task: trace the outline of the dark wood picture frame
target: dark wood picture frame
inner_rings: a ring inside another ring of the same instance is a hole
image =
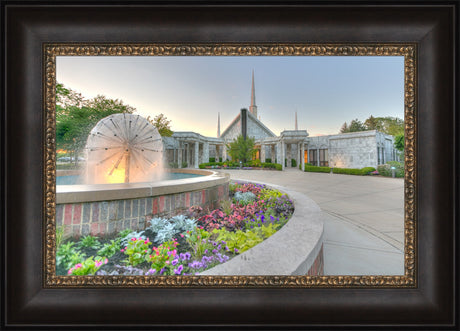
[[[435,4],[412,3],[392,5],[383,2],[349,5],[339,3],[279,2],[254,3],[176,2],[146,2],[89,4],[85,2],[31,2],[3,1],[2,5],[3,29],[3,60],[2,164],[3,257],[2,266],[2,326],[6,328],[22,327],[29,329],[41,327],[62,329],[63,325],[76,328],[93,327],[117,328],[154,327],[237,328],[255,327],[290,328],[359,328],[370,327],[455,329],[458,325],[458,288],[455,277],[458,230],[455,225],[455,212],[458,208],[457,150],[458,142],[455,87],[458,77],[457,59],[458,3],[442,2]],[[122,43],[127,41],[137,43],[302,43],[417,43],[417,158],[416,162],[417,188],[415,195],[417,219],[417,288],[205,288],[94,288],[90,286],[61,289],[44,288],[43,269],[44,206],[55,203],[43,190],[46,165],[44,161],[45,119],[42,109],[46,108],[43,89],[43,45],[47,43]]]

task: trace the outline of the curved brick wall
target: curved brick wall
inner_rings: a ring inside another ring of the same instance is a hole
[[[90,234],[97,235],[112,234],[125,229],[140,230],[145,229],[146,221],[154,216],[170,217],[181,213],[190,207],[196,205],[206,208],[214,208],[220,200],[228,198],[229,175],[206,170],[180,170],[180,172],[188,172],[208,175],[204,177],[174,180],[149,184],[145,183],[101,185],[57,185],[56,226],[64,226],[64,237],[72,236],[77,237]]]

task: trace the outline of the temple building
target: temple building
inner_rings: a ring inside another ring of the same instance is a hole
[[[298,130],[297,113],[295,113],[295,130],[284,130],[278,136],[258,119],[258,109],[256,104],[254,74],[252,72],[251,101],[248,109],[241,109],[232,121],[221,133],[220,122],[220,114],[218,112],[217,137],[206,137],[198,133],[189,131],[174,132],[173,137],[163,137],[165,152],[165,162],[178,167],[185,167],[198,168],[199,164],[209,162],[209,158],[213,157],[217,160],[222,159],[223,161],[231,159],[227,152],[226,146],[238,136],[251,137],[255,139],[257,152],[256,157],[263,162],[281,163],[282,168],[301,165],[302,170],[306,162],[317,166],[324,166],[346,168],[376,167],[389,161],[399,160],[399,155],[394,147],[394,137],[375,130],[310,137],[307,130]]]

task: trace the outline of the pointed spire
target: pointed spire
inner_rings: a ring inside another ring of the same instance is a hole
[[[254,74],[254,69],[252,72],[252,79],[251,96],[251,104],[249,108],[249,110],[257,119],[257,109],[255,95],[255,91]]]
[[[298,125],[297,114],[297,110],[295,113],[295,130],[298,130]]]
[[[220,133],[221,135],[220,130],[220,112],[218,112],[218,117],[217,132],[217,138],[220,138]]]

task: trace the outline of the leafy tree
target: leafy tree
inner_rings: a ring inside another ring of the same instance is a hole
[[[364,124],[367,130],[381,130],[381,124],[379,120],[371,115],[368,119],[365,120]]]
[[[404,149],[404,142],[405,144],[404,134],[399,134],[395,136],[395,139],[394,144],[395,148],[399,151],[403,151]]]
[[[384,133],[391,135],[396,136],[400,134],[404,134],[404,120],[396,117],[375,117],[371,115],[370,117],[366,119],[363,123],[357,119],[353,120],[349,125],[345,122],[340,129],[340,133],[353,132],[371,130],[377,130]]]
[[[256,152],[255,147],[254,149],[255,143],[255,139],[252,137],[247,137],[246,139],[240,134],[235,140],[227,145],[227,149],[230,156],[231,156],[232,160],[241,161],[245,163],[252,159]]]
[[[351,121],[350,125],[347,126],[346,122],[345,122],[340,131],[342,133],[352,132],[365,131],[366,129],[365,125],[360,121],[357,119],[355,119]]]
[[[105,96],[99,95],[92,99],[87,100],[80,94],[64,86],[63,84],[57,83],[56,88],[56,148],[67,150],[77,163],[78,159],[77,156],[81,153],[86,143],[89,133],[99,120],[112,114],[119,113],[132,113],[137,109],[125,104],[120,100],[109,99]]]
[[[165,117],[162,113],[156,116],[155,116],[153,120],[148,115],[147,119],[150,123],[154,125],[158,130],[160,135],[163,136],[168,137],[172,136],[173,132],[170,127],[170,124],[171,120],[167,120],[166,115]]]

